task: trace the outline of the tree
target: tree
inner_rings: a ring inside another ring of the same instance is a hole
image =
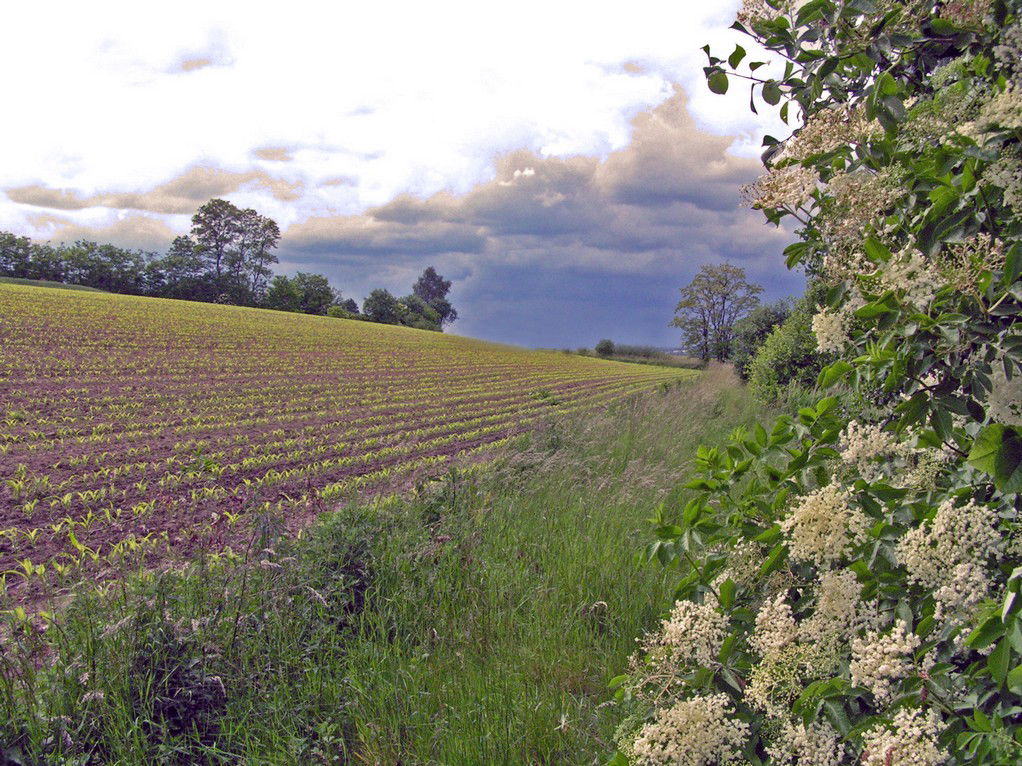
[[[402,298],[399,302],[402,309],[402,316],[401,323],[406,326],[433,331],[441,331],[441,318],[438,312],[427,302],[419,296],[413,294]]]
[[[264,299],[264,305],[268,308],[282,311],[297,312],[302,311],[302,292],[294,281],[283,275],[277,275],[271,282],[268,290]]]
[[[596,345],[594,349],[597,355],[602,356],[609,356],[613,355],[615,349],[615,345],[611,339],[601,339]]]
[[[681,299],[675,309],[676,316],[671,325],[682,329],[683,345],[704,360],[714,357],[723,362],[728,357],[734,332],[735,323],[758,305],[762,287],[749,283],[742,268],[725,263],[718,266],[704,264],[697,275],[688,286],[680,289]]]
[[[33,246],[29,238],[6,232],[0,232],[0,274],[11,277],[27,277],[31,271],[32,253]]]
[[[364,301],[362,311],[366,318],[371,321],[389,324],[400,324],[402,319],[402,307],[399,301],[388,291],[384,289],[374,289]]]
[[[334,304],[339,296],[331,287],[327,278],[322,275],[302,272],[298,272],[292,280],[300,295],[300,311],[310,314],[325,315],[329,307]]]
[[[433,267],[428,266],[413,286],[413,295],[426,302],[438,315],[440,319],[440,326],[454,322],[458,316],[457,311],[446,298],[452,283],[439,275]]]
[[[219,281],[226,268],[230,266],[231,255],[237,250],[238,241],[242,235],[242,211],[226,200],[215,198],[201,206],[192,219],[191,234],[196,244],[197,250],[205,260],[215,281]]]

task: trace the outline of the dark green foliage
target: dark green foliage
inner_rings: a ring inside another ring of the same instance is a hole
[[[779,404],[798,402],[801,395],[812,390],[823,366],[832,356],[819,353],[812,329],[812,317],[816,313],[818,302],[824,297],[821,288],[810,288],[805,295],[797,301],[787,317],[768,334],[747,365],[747,375],[750,386],[756,395],[765,402]]]
[[[670,325],[682,329],[682,344],[690,354],[696,355],[705,362],[713,358],[723,362],[729,357],[736,322],[757,306],[762,287],[747,282],[744,269],[727,263],[718,265],[702,264],[699,272],[688,285],[680,289],[681,298],[675,309],[676,316]]]
[[[455,321],[458,315],[456,310],[446,298],[452,283],[438,274],[434,268],[431,266],[426,268],[413,287],[413,295],[421,299],[437,314],[440,328]]]
[[[615,353],[615,345],[613,341],[608,339],[602,339],[595,345],[594,350],[597,355],[602,356],[609,356]]]
[[[774,329],[782,324],[792,312],[792,301],[786,299],[758,306],[735,324],[730,360],[741,378],[748,381],[751,363],[756,353]]]
[[[402,306],[398,300],[388,291],[384,289],[374,289],[363,302],[362,311],[367,320],[387,324],[401,324],[403,316]]]

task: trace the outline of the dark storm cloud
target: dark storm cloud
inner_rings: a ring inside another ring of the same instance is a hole
[[[765,285],[768,300],[802,289],[802,277],[784,272],[780,252],[792,239],[787,232],[765,225],[760,214],[740,207],[739,187],[759,175],[759,161],[728,155],[730,139],[701,133],[687,112],[683,93],[677,92],[660,106],[635,118],[630,144],[604,158],[581,156],[551,159],[523,149],[496,158],[494,178],[458,195],[446,192],[423,198],[403,194],[358,216],[315,218],[286,230],[282,243],[282,262],[296,268],[314,268],[331,276],[347,295],[364,295],[373,287],[385,287],[402,295],[426,265],[432,265],[455,281],[451,296],[463,318],[453,328],[455,332],[535,346],[590,345],[603,336],[625,342],[669,345],[677,341],[676,331],[667,328],[681,287],[706,263],[732,262],[745,268],[751,280]]]

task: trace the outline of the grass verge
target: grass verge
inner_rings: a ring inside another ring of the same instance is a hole
[[[607,705],[606,680],[624,668],[637,636],[654,625],[668,605],[672,578],[657,567],[639,567],[635,555],[649,535],[647,518],[657,501],[680,502],[683,478],[697,444],[720,442],[732,428],[761,416],[752,399],[725,370],[710,370],[693,383],[618,404],[604,412],[558,420],[529,437],[487,471],[465,475],[451,474],[422,488],[414,499],[390,500],[329,514],[297,541],[282,537],[278,520],[266,518],[241,562],[211,556],[183,571],[152,572],[123,579],[105,595],[84,591],[48,623],[14,614],[0,666],[0,763],[331,763],[594,763],[611,751],[615,714]]]

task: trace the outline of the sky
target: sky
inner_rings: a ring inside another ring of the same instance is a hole
[[[763,132],[782,137],[790,132],[765,105],[753,116],[745,88],[717,97],[703,84],[704,44],[726,56],[737,41],[752,52],[752,41],[729,29],[739,2],[695,0],[460,2],[292,2],[285,4],[182,2],[162,6],[100,1],[95,3],[17,4],[5,10],[11,34],[0,51],[8,107],[0,134],[0,229],[52,243],[85,238],[162,252],[190,227],[190,216],[215,196],[269,216],[280,224],[279,271],[324,273],[345,296],[360,300],[377,286],[403,296],[423,269],[431,265],[453,282],[449,297],[461,315],[451,332],[532,347],[590,347],[605,336],[621,343],[676,345],[678,332],[668,327],[679,292],[705,263],[730,262],[743,267],[770,299],[800,292],[803,279],[785,271],[780,253],[793,237],[740,205],[739,187],[760,174],[758,155]]]

